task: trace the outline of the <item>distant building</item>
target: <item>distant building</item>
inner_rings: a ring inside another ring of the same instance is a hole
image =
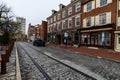
[[[22,17],[16,17],[16,21],[19,23],[20,23],[21,30],[22,34],[25,34],[26,23],[26,19]]]
[[[45,39],[46,41],[47,35],[47,22],[46,21],[42,21],[42,24],[38,24],[35,26],[34,26],[30,24],[29,23],[28,34],[28,38],[29,40],[34,41],[34,39],[40,39],[44,41]]]
[[[34,41],[35,37],[35,26],[31,25],[31,22],[28,27],[28,40],[33,41]]]
[[[25,38],[25,33],[26,23],[26,19],[22,17],[16,17],[16,22],[20,24],[19,26],[20,32],[18,35],[18,39],[20,40],[24,40]]]

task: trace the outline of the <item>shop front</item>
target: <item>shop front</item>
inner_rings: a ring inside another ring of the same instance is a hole
[[[115,45],[115,51],[116,51],[120,52],[120,31],[115,31],[115,42],[116,40]]]
[[[114,28],[110,27],[101,28],[97,27],[99,28],[88,29],[84,29],[80,31],[80,45],[83,46],[92,47],[103,48],[114,49]]]

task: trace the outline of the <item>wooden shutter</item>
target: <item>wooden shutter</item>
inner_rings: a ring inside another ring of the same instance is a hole
[[[118,17],[118,22],[117,23],[118,25],[116,26],[120,26],[120,17]]]
[[[95,1],[92,1],[92,9],[95,9]]]
[[[86,10],[87,6],[88,5],[84,5],[84,12],[87,12],[87,8]]]
[[[111,12],[108,12],[107,15],[107,24],[110,24],[111,22]]]
[[[94,26],[94,17],[91,17],[91,26]]]
[[[86,27],[86,19],[83,19],[83,27]]]
[[[95,25],[99,25],[99,15],[98,15],[96,16],[95,17]]]
[[[96,8],[100,7],[100,0],[96,0]]]

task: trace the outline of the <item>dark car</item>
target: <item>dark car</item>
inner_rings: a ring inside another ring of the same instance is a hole
[[[33,45],[36,46],[45,46],[45,41],[43,41],[40,39],[36,39],[35,41],[34,39]]]

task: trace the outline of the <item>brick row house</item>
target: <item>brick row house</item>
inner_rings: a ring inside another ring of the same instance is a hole
[[[44,41],[46,40],[47,36],[47,22],[46,21],[42,21],[42,24],[38,24],[34,26],[30,24],[29,23],[28,34],[28,40],[33,41],[36,39],[40,39]]]
[[[66,33],[68,33],[68,38],[67,36],[68,43],[69,45],[72,41],[72,43],[77,44],[79,43],[79,32],[76,30],[79,29],[80,25],[81,12],[81,8],[80,5],[81,7],[81,2],[78,0],[71,0],[71,3],[66,6],[62,4],[59,5],[59,11],[52,10],[52,15],[47,18],[48,24],[48,29],[47,27],[48,31],[47,29],[48,35],[48,40],[54,42],[56,42],[56,44],[62,44],[64,43],[64,39],[67,38],[63,35]]]
[[[69,41],[75,44],[79,44],[81,46],[93,47],[102,48],[106,48],[111,49],[120,50],[120,1],[118,0],[71,0],[71,3],[66,6],[60,4],[60,10],[58,11],[53,10],[53,11],[52,15],[47,18],[48,24],[48,28],[47,32],[49,36],[48,36],[50,41],[50,39],[52,40],[57,42],[55,43],[63,44],[65,36],[64,34],[67,32],[68,34],[68,41]]]

